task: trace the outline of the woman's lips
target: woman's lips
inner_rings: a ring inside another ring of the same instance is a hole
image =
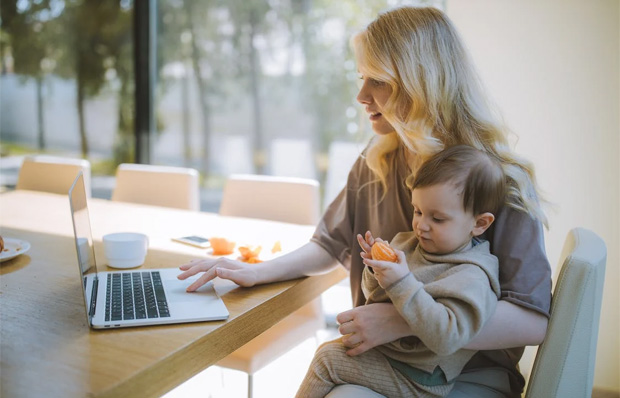
[[[375,121],[380,119],[382,115],[383,114],[376,112],[378,113],[371,113],[369,117],[371,121]]]

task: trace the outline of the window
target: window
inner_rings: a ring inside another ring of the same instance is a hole
[[[315,178],[326,184],[329,149],[336,143],[349,143],[361,151],[371,133],[362,109],[355,101],[357,72],[349,44],[351,35],[373,19],[380,10],[404,4],[442,5],[440,1],[350,0],[158,0],[156,16],[156,81],[153,111],[156,126],[149,150],[151,163],[194,167],[201,172],[204,187],[203,198],[206,210],[217,210],[218,193],[226,176],[234,172],[288,175]],[[19,0],[15,2],[2,2],[0,41],[1,72],[0,128],[3,157],[32,152],[48,152],[90,159],[93,169],[93,195],[106,197],[109,184],[98,183],[97,176],[112,175],[118,163],[135,161],[134,2],[126,0]]]

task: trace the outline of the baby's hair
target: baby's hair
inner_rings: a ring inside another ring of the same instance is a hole
[[[475,216],[487,212],[495,214],[505,202],[506,190],[506,178],[500,162],[485,152],[466,145],[455,145],[437,153],[422,164],[412,178],[411,189],[427,187],[444,183],[452,183],[462,192],[464,211],[471,211]]]

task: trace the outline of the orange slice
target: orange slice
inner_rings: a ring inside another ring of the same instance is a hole
[[[282,251],[281,244],[281,242],[280,241],[276,241],[271,250],[272,255],[274,253],[276,253]]]
[[[253,248],[249,246],[241,246],[238,248],[239,252],[243,258],[247,259],[255,257],[258,257],[261,251],[262,247],[258,246]]]
[[[234,248],[235,246],[235,242],[230,241],[225,238],[217,237],[211,237],[209,239],[212,249],[212,255],[227,255],[233,253]]]
[[[398,257],[394,251],[387,242],[376,241],[373,245],[371,249],[371,255],[374,260],[379,260],[393,262],[398,262]]]

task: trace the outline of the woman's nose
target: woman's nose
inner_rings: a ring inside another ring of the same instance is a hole
[[[364,82],[361,87],[356,98],[359,103],[365,105],[370,104],[372,100],[372,98],[368,93],[366,89],[366,85]]]

